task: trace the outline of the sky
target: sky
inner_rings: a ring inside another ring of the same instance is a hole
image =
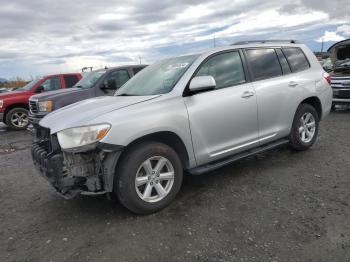
[[[350,37],[350,6],[348,0],[297,0],[293,1],[271,0],[217,0],[213,1],[197,0],[130,0],[126,1],[112,0],[99,1],[95,0],[74,1],[68,0],[0,0],[0,77],[10,79],[18,76],[27,79],[53,73],[78,72],[83,67],[93,66],[94,69],[126,64],[151,63],[163,58],[192,53],[198,53],[215,46],[222,46],[244,40],[279,39],[294,39],[304,42],[314,51],[320,51],[322,39],[326,50],[331,44]]]

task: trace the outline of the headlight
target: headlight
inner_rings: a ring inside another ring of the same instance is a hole
[[[39,109],[39,111],[44,112],[51,112],[52,110],[52,101],[42,101],[44,102],[40,102],[38,103]]]
[[[92,144],[102,139],[107,134],[111,127],[111,124],[99,124],[97,125],[85,126],[67,129],[57,133],[57,137],[60,145],[62,149],[69,149],[78,147],[86,145]]]
[[[0,108],[2,108],[4,103],[3,104],[3,100],[0,100]]]

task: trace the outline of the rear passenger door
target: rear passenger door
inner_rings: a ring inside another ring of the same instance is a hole
[[[254,49],[246,49],[245,54],[251,75],[252,81],[257,97],[258,112],[259,134],[260,144],[263,144],[287,135],[288,129],[288,124],[285,116],[290,115],[292,108],[289,103],[293,100],[294,87],[290,86],[290,82],[293,81],[290,68],[281,50],[277,48],[256,48]]]
[[[256,146],[258,141],[257,106],[255,94],[251,84],[247,80],[241,57],[241,53],[235,50],[227,52],[215,54],[210,57],[200,65],[195,76],[212,76],[216,81],[216,89],[200,93],[185,97],[185,102],[188,112],[193,143],[196,159],[198,165],[222,158]]]

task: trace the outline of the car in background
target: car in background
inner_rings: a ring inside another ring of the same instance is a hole
[[[11,90],[12,89],[3,87],[1,88],[0,89],[0,93],[3,93],[11,91]]]
[[[62,74],[48,75],[38,79],[32,81],[23,87],[22,87],[10,92],[0,93],[0,122],[4,123],[12,129],[17,130],[23,130],[27,128],[29,124],[29,107],[28,105],[29,99],[32,95],[45,92],[61,89],[65,89],[70,88],[76,84],[83,76],[79,73],[71,73],[67,74]]]
[[[98,195],[113,192],[124,206],[137,214],[148,214],[162,209],[174,199],[181,187],[184,170],[196,175],[216,169],[243,158],[286,144],[299,151],[309,149],[316,142],[320,121],[331,111],[332,97],[329,74],[325,72],[309,48],[294,41],[274,42],[265,41],[261,43],[236,44],[231,46],[216,48],[200,54],[165,59],[146,68],[120,88],[113,97],[103,97],[88,99],[60,109],[41,119],[31,150],[35,165],[39,171],[64,198],[71,198],[79,194]]]
[[[330,57],[332,61],[331,84],[333,91],[333,104],[332,109],[334,109],[336,105],[350,105],[350,39],[347,39],[334,44],[328,50]]]
[[[84,74],[84,76],[73,88],[54,91],[49,93],[34,95],[30,98],[29,103],[30,112],[29,115],[30,122],[36,127],[42,118],[51,112],[58,109],[82,100],[94,97],[110,95],[114,95],[115,91],[127,82],[131,78],[144,68],[147,66],[145,65],[129,65],[127,66],[122,66],[105,69],[100,69]]]

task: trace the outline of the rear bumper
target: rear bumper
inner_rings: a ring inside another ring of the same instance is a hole
[[[42,131],[41,128],[37,131],[37,136],[33,143],[31,151],[34,164],[37,169],[40,173],[60,195],[67,199],[72,198],[79,194],[97,195],[113,191],[113,182],[117,160],[122,152],[122,148],[109,145],[97,144],[95,148],[87,151],[82,150],[78,153],[68,152],[63,152],[59,147],[56,136],[50,136],[50,139],[38,139],[38,132]]]

